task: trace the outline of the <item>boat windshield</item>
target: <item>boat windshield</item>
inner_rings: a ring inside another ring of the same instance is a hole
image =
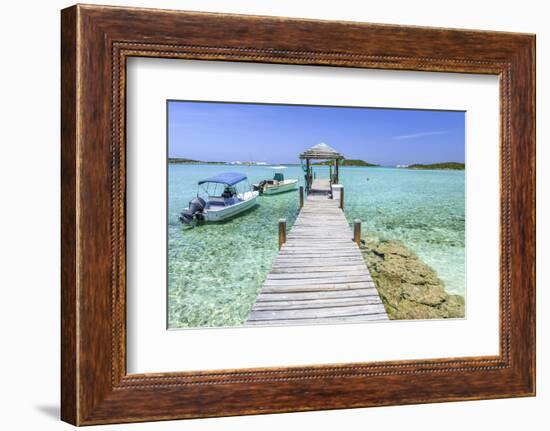
[[[199,186],[199,189],[197,195],[204,198],[209,199],[215,197],[226,199],[237,197],[239,194],[243,193],[249,189],[246,182],[242,182],[235,185],[231,185],[219,183],[211,182],[205,182]]]
[[[272,166],[271,169],[273,169],[275,172],[273,178],[274,182],[275,181],[281,182],[285,180],[284,179],[283,170],[287,168],[286,166]]]

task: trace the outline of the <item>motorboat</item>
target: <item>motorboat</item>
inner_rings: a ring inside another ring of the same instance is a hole
[[[264,180],[257,184],[254,184],[253,189],[258,191],[261,194],[269,195],[281,193],[290,191],[296,189],[298,183],[298,179],[285,179],[284,177],[283,170],[287,168],[286,166],[276,166],[271,168],[275,171],[272,179]]]
[[[251,190],[245,174],[232,172],[219,174],[202,180],[198,182],[199,189],[196,197],[190,201],[188,207],[183,210],[179,218],[182,223],[189,225],[197,221],[217,222],[226,220],[255,206],[260,191],[255,191]]]

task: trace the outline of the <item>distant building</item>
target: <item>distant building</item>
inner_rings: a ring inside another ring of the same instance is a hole
[[[256,162],[255,164],[260,166],[264,166],[268,164],[265,162]]]
[[[403,164],[399,164],[395,166],[398,168],[408,168],[409,166],[410,165]]]

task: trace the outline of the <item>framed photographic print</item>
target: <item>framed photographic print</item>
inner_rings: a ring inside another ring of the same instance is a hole
[[[535,39],[534,35],[80,5],[62,10],[62,420],[80,425],[526,396],[535,394]]]

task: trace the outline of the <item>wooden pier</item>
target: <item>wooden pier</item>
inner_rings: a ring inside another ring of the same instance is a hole
[[[330,185],[328,180],[314,179],[302,209],[278,254],[245,323],[247,325],[331,324],[388,320],[388,317],[357,244],[353,240],[353,235],[343,212],[339,206],[339,199],[329,199]]]
[[[313,179],[311,187],[309,193],[310,197],[312,195],[320,195],[326,198],[328,198],[329,194],[331,193],[331,189],[330,180],[328,179]]]

